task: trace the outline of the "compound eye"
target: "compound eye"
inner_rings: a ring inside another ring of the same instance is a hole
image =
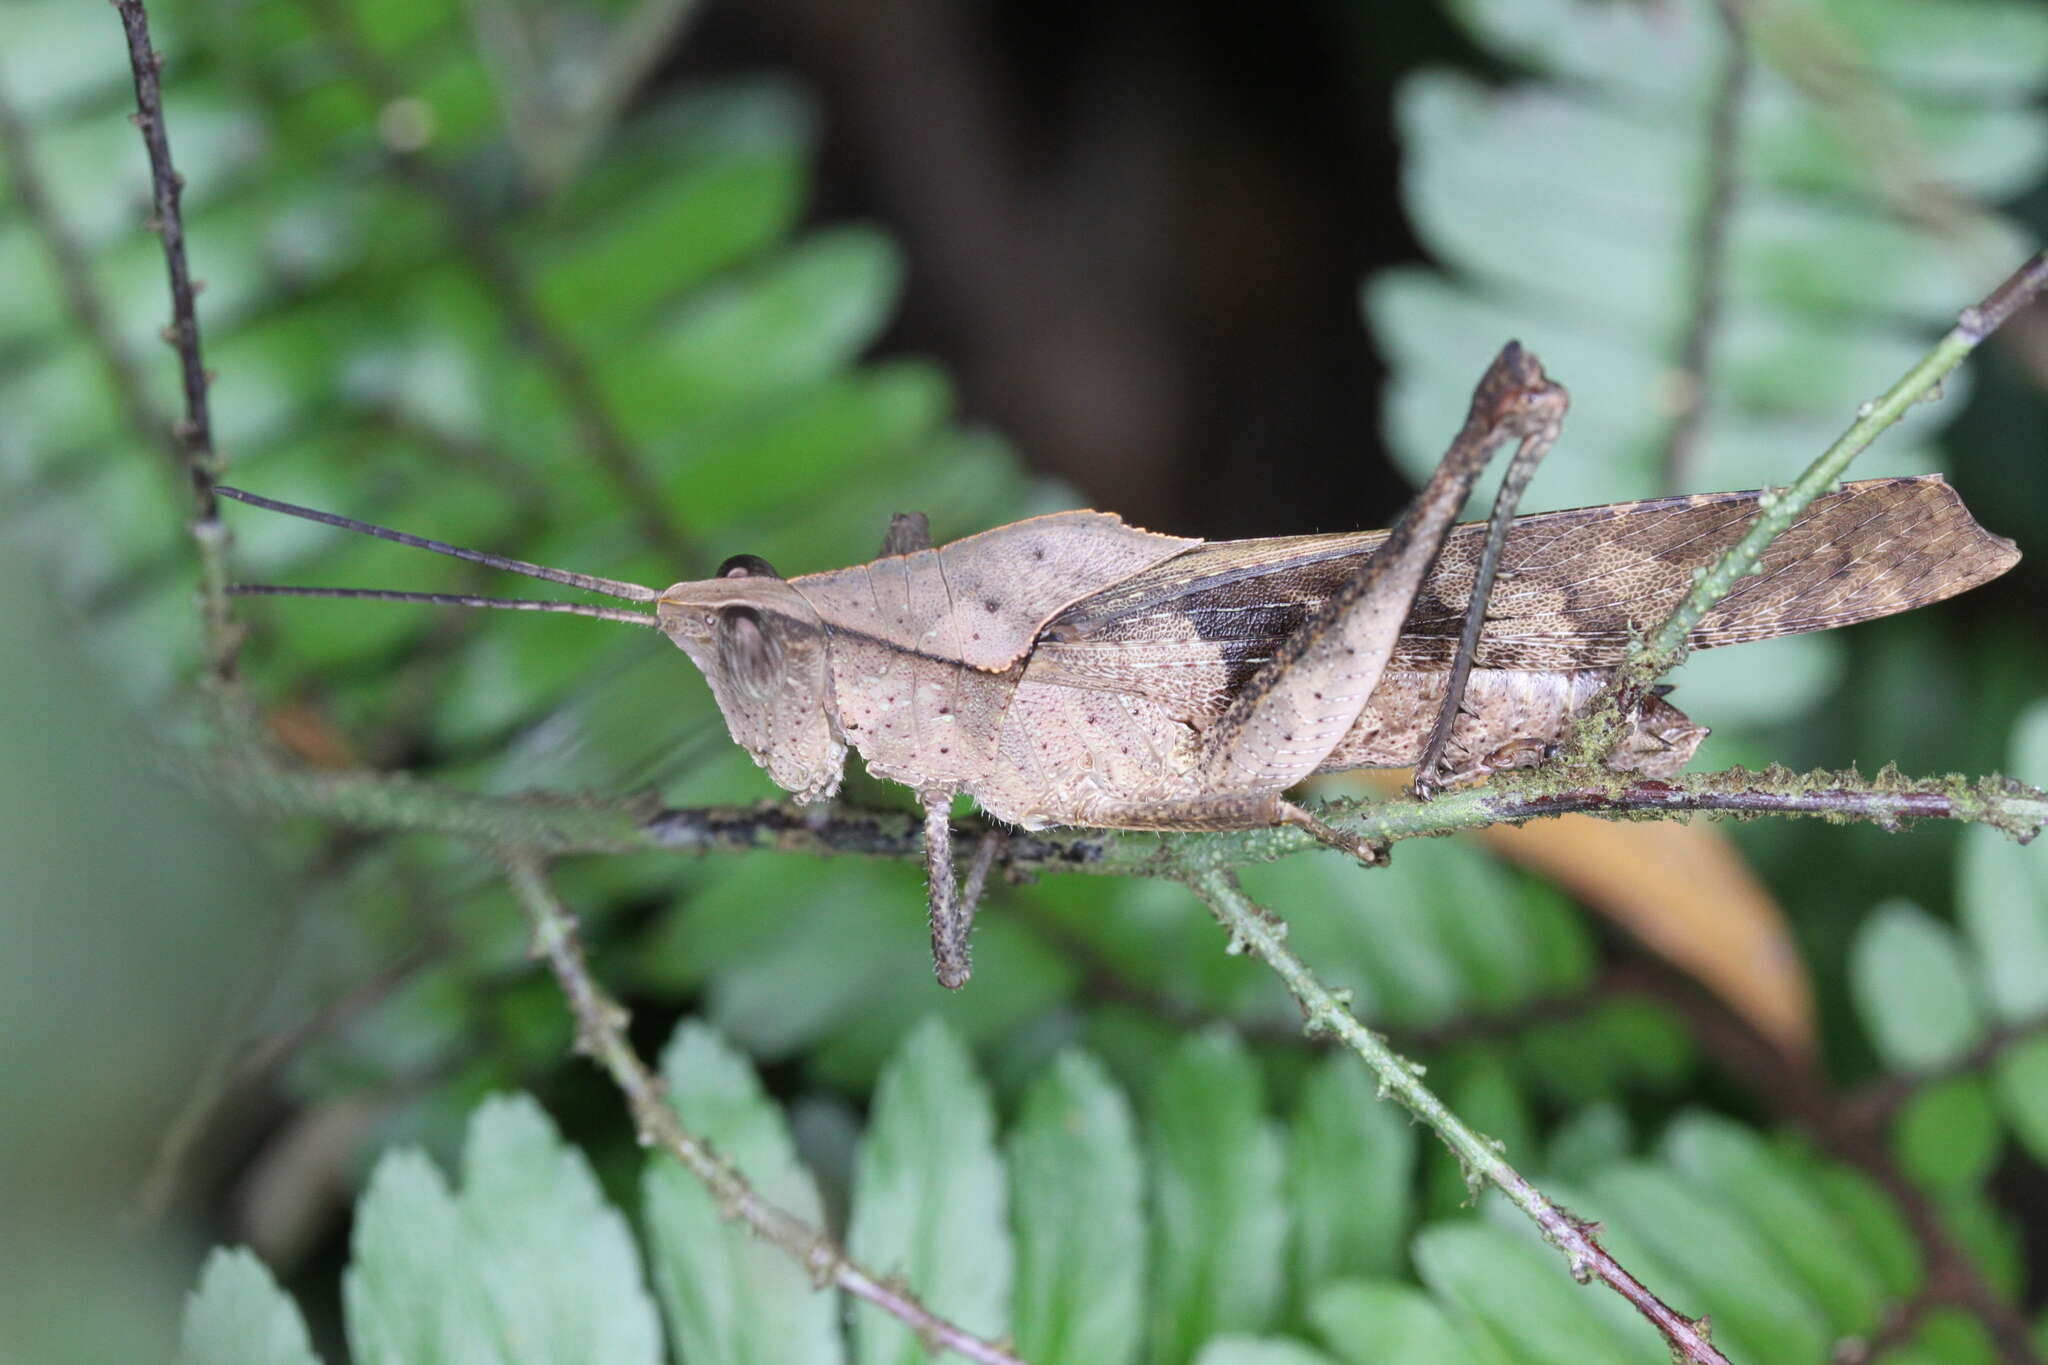
[[[768,561],[758,556],[749,554],[738,554],[727,559],[720,566],[717,573],[718,578],[751,577],[777,579],[781,577]]]
[[[748,606],[725,607],[718,613],[716,633],[721,657],[730,676],[747,693],[758,698],[772,694],[782,681],[782,649],[759,612]]]

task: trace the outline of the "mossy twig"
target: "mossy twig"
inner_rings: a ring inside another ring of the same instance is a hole
[[[661,1148],[707,1187],[721,1213],[784,1251],[805,1268],[818,1288],[835,1286],[909,1325],[929,1350],[947,1350],[984,1365],[1024,1365],[1009,1349],[969,1332],[932,1311],[908,1291],[862,1267],[822,1231],[760,1196],[739,1172],[688,1131],[664,1095],[662,1082],[643,1062],[626,1036],[627,1012],[598,985],[588,967],[572,915],[556,896],[539,859],[524,850],[502,851],[512,887],[531,928],[535,954],[545,959],[560,985],[576,1025],[576,1047],[607,1072],[625,1097],[642,1145]]]
[[[1378,1077],[1381,1097],[1395,1099],[1434,1131],[1458,1159],[1475,1196],[1486,1183],[1498,1188],[1542,1229],[1545,1238],[1565,1254],[1572,1276],[1583,1283],[1597,1278],[1623,1296],[1666,1337],[1675,1360],[1702,1365],[1729,1365],[1725,1357],[1711,1344],[1704,1321],[1690,1318],[1669,1307],[1598,1244],[1597,1227],[1556,1204],[1523,1177],[1506,1159],[1499,1144],[1470,1128],[1420,1081],[1420,1068],[1398,1055],[1350,1012],[1346,998],[1322,985],[1305,963],[1286,946],[1286,926],[1280,918],[1252,901],[1229,871],[1209,871],[1189,879],[1189,885],[1208,905],[1230,937],[1232,949],[1251,954],[1275,970],[1302,1008],[1310,1034],[1327,1034],[1357,1053]]]
[[[1621,672],[1626,683],[1645,687],[1678,661],[1690,634],[1711,609],[1752,570],[1767,547],[1797,520],[1815,498],[1835,487],[1851,461],[1916,405],[1939,395],[1941,383],[1986,339],[2032,300],[2048,282],[2048,252],[2037,252],[1977,305],[1963,311],[1956,325],[1923,357],[1878,398],[1862,406],[1851,426],[1786,489],[1764,495],[1759,515],[1746,534],[1701,575],[1693,589],[1665,621],[1638,645]]]
[[[812,855],[915,860],[923,858],[920,819],[908,812],[773,803],[687,808],[666,808],[653,798],[476,793],[399,774],[307,769],[241,750],[173,753],[173,770],[260,818],[319,818],[370,831],[446,834],[549,856],[656,851],[691,855],[766,850]],[[1323,807],[1325,819],[1347,833],[1384,843],[1582,812],[1629,819],[1695,813],[1807,815],[1897,828],[1916,819],[1943,819],[1985,824],[2026,842],[2048,821],[2048,793],[2003,777],[1908,779],[1888,769],[1874,776],[1825,770],[1803,773],[1774,768],[1757,772],[1735,769],[1665,781],[1586,782],[1582,774],[1540,770],[1495,786],[1461,788],[1425,801],[1406,796]],[[1009,834],[1000,855],[1002,867],[1014,874],[1060,871],[1178,877],[1272,861],[1319,845],[1299,830],[1281,829],[1178,834],[1061,830]],[[956,837],[972,841],[987,832],[977,821],[956,827]]]
[[[214,487],[220,471],[220,457],[214,443],[208,399],[212,376],[206,369],[195,302],[200,285],[191,278],[182,213],[183,178],[173,164],[161,95],[162,57],[152,48],[143,0],[113,0],[126,36],[137,106],[133,120],[141,133],[151,167],[153,206],[151,226],[162,238],[173,315],[164,335],[179,356],[185,415],[173,427],[183,454],[195,509],[190,529],[197,551],[210,685],[220,694],[232,689],[240,635],[228,605],[226,557],[230,539],[219,517]]]

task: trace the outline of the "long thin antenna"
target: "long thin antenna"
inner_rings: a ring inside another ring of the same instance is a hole
[[[460,547],[333,514],[264,497],[224,485],[214,487],[216,494],[261,508],[469,561],[496,569],[513,572],[630,601],[649,602],[659,600],[660,592],[640,585],[558,569]],[[478,604],[492,604],[484,599],[478,599]]]
[[[231,584],[226,591],[232,596],[284,596],[359,599],[436,605],[562,613],[659,628],[659,619],[648,613],[581,603],[487,597],[467,595],[333,587],[308,587],[261,584]]]

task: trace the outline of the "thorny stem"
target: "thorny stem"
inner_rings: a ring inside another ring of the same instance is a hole
[[[624,1096],[643,1145],[660,1146],[706,1186],[723,1214],[790,1254],[820,1287],[834,1285],[906,1323],[930,1349],[945,1349],[985,1365],[1025,1365],[1018,1356],[934,1313],[908,1291],[893,1285],[856,1263],[822,1231],[760,1196],[739,1172],[686,1129],[675,1109],[664,1099],[661,1080],[647,1068],[626,1037],[627,1011],[604,992],[591,975],[572,916],[556,895],[539,861],[529,851],[503,850],[511,885],[530,925],[536,954],[545,958],[563,992],[576,1025],[577,1048],[607,1072]]]
[[[1274,969],[1304,1010],[1307,1031],[1328,1033],[1359,1054],[1378,1078],[1382,1097],[1394,1097],[1433,1130],[1458,1158],[1475,1193],[1480,1182],[1493,1184],[1542,1229],[1545,1238],[1565,1254],[1573,1277],[1583,1283],[1595,1277],[1623,1296],[1665,1336],[1677,1361],[1729,1364],[1709,1340],[1705,1325],[1670,1308],[1599,1245],[1596,1228],[1553,1202],[1510,1166],[1496,1143],[1471,1129],[1420,1081],[1417,1069],[1357,1020],[1344,1000],[1324,986],[1286,945],[1284,922],[1248,898],[1231,872],[1213,870],[1190,879],[1189,885],[1209,906],[1237,949],[1249,952]]]
[[[569,914],[552,892],[539,859],[544,853],[662,848],[699,853],[759,846],[911,858],[921,851],[914,817],[846,812],[806,818],[778,808],[664,811],[633,802],[572,802],[472,796],[386,776],[310,774],[247,758],[204,765],[238,798],[270,813],[320,814],[370,828],[443,830],[500,846],[517,896],[578,1024],[579,1049],[590,1053],[622,1091],[645,1142],[659,1143],[709,1188],[725,1213],[790,1253],[822,1284],[834,1284],[905,1322],[928,1343],[979,1361],[1021,1365],[1011,1351],[966,1332],[848,1259],[823,1233],[757,1195],[740,1174],[688,1133],[624,1035],[625,1012],[594,983]],[[1495,1184],[1565,1253],[1576,1278],[1600,1277],[1661,1330],[1680,1360],[1725,1363],[1699,1324],[1669,1308],[1598,1246],[1595,1227],[1551,1202],[1421,1084],[1414,1069],[1364,1027],[1284,944],[1284,924],[1246,898],[1229,867],[1295,852],[1308,842],[1294,830],[1167,838],[1086,834],[1011,839],[1003,860],[1013,871],[1039,867],[1184,877],[1234,939],[1275,968],[1307,1013],[1311,1031],[1327,1031],[1361,1055],[1391,1093],[1433,1128],[1465,1165],[1468,1178]],[[2029,839],[2048,815],[2048,794],[1997,779],[1919,783],[1832,776],[1735,773],[1678,782],[1587,784],[1583,773],[1521,779],[1507,791],[1464,791],[1430,805],[1394,800],[1353,813],[1341,823],[1371,838],[1401,838],[1582,810],[1618,814],[1699,810],[1817,814],[1890,823],[1913,818],[1975,819]],[[192,486],[212,680],[231,683],[237,637],[226,607],[225,534],[216,514],[214,450],[203,356],[181,218],[182,179],[173,166],[161,108],[161,59],[151,48],[143,0],[113,0],[128,39],[140,127],[151,162],[155,227],[162,233],[173,305],[166,338],[179,353],[186,416],[173,431]],[[1872,442],[2048,283],[2048,253],[2030,259],[1875,403],[1782,495],[1632,657],[1624,677],[1645,683],[1675,663],[1689,632],[1755,563],[1765,547]],[[609,420],[589,371],[547,325],[508,252],[445,176],[414,152],[398,152],[399,168],[440,202],[506,313],[560,386],[601,465],[629,495],[653,542],[679,544],[629,446]],[[103,348],[131,422],[147,430],[146,403],[114,349]],[[85,278],[57,235],[48,239],[80,320],[91,323],[74,285]],[[25,138],[2,106],[0,134],[19,188]],[[349,54],[387,103],[397,89],[364,48]]]
[[[922,857],[921,823],[912,813],[823,808],[807,813],[776,805],[666,810],[649,801],[478,795],[397,776],[316,772],[245,759],[214,759],[197,775],[257,814],[316,816],[368,829],[449,834],[487,844],[521,846],[515,860],[558,854],[662,850],[696,855],[757,849],[912,860]],[[1853,790],[1831,787],[1781,793],[1742,788],[1769,774],[1713,774],[1688,784],[1636,784],[1596,790],[1546,790],[1538,774],[1512,794],[1456,791],[1429,804],[1396,798],[1337,822],[1354,828],[1422,834],[1421,821],[1482,823],[1490,802],[1530,815],[1572,809],[1656,811],[1700,807],[1721,798],[1726,809],[1769,809],[1754,800],[1798,801],[1796,808],[1871,818],[1884,803],[1890,818],[1967,814],[1955,804],[1985,801],[2001,807],[1994,823],[2019,835],[2048,816],[2048,794],[2001,781],[1906,784],[1882,775]],[[1293,832],[1159,836],[1074,832],[1011,835],[1004,841],[1003,860],[1013,873],[1049,870],[1181,877],[1205,896],[1236,894],[1230,867],[1283,856],[1309,845]],[[1945,1297],[1995,1320],[2002,1303],[1973,1279],[1932,1213],[1914,1219],[1916,1234],[1961,1267]],[[1824,1130],[1822,1144],[1869,1170],[1912,1213],[1925,1203],[1916,1190],[1858,1147]],[[1265,951],[1278,931],[1268,925],[1244,939],[1286,975],[1302,965],[1290,956]],[[1774,1077],[1782,1063],[1766,1042],[1750,1046]],[[1354,1020],[1335,1034],[1354,1048],[1365,1031]],[[1789,1105],[1789,1082],[1774,1080],[1764,1088]],[[638,1116],[642,1108],[633,1086],[621,1083]],[[1501,1186],[1521,1204],[1516,1178]],[[1718,783],[1736,783],[1729,794],[1710,790]]]
[[[169,280],[173,318],[164,335],[179,355],[185,413],[175,429],[190,482],[196,514],[189,527],[197,549],[210,680],[217,692],[232,686],[239,636],[228,607],[226,557],[229,537],[220,519],[213,489],[220,463],[212,434],[208,393],[211,377],[204,365],[195,304],[196,290],[187,259],[181,205],[184,180],[173,165],[161,97],[162,57],[152,49],[143,0],[113,0],[126,35],[137,105],[134,120],[142,135],[151,168],[153,195],[152,225],[161,236]]]
[[[1794,523],[1815,498],[1834,488],[1850,462],[1917,404],[1939,394],[1939,385],[1978,345],[2036,297],[2048,281],[2048,252],[2037,252],[1979,304],[1964,311],[1942,340],[1879,398],[1864,405],[1849,428],[1784,491],[1764,495],[1758,517],[1746,534],[1706,571],[1669,618],[1632,652],[1619,677],[1638,686],[1645,685],[1675,665],[1694,626],[1751,571],[1769,544]]]

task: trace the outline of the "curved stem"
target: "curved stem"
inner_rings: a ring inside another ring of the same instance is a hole
[[[173,318],[163,334],[179,356],[185,413],[174,429],[185,463],[196,511],[190,529],[197,549],[210,680],[218,691],[231,687],[240,636],[228,607],[226,557],[229,538],[220,520],[214,486],[220,468],[211,425],[208,391],[213,377],[205,368],[195,302],[199,286],[190,274],[182,215],[183,176],[174,169],[161,98],[162,57],[151,46],[147,15],[142,0],[114,0],[126,36],[137,106],[134,122],[141,132],[151,168],[153,199],[152,226],[161,236],[168,276]]]
[[[689,1132],[663,1095],[661,1080],[645,1065],[626,1036],[627,1011],[603,991],[590,972],[572,915],[557,897],[539,860],[526,851],[501,850],[509,879],[532,932],[535,954],[546,959],[564,994],[576,1026],[576,1046],[609,1074],[623,1095],[644,1145],[661,1147],[706,1186],[723,1214],[784,1251],[806,1268],[817,1286],[835,1285],[907,1324],[930,1349],[944,1349],[985,1365],[1025,1365],[1013,1352],[974,1334],[933,1312],[908,1290],[892,1284],[857,1263],[824,1232],[758,1195],[742,1174]]]
[[[1583,1283],[1596,1278],[1623,1296],[1666,1337],[1676,1359],[1701,1365],[1729,1365],[1710,1341],[1704,1324],[1669,1307],[1598,1244],[1596,1227],[1553,1202],[1511,1166],[1495,1143],[1469,1127],[1421,1082],[1417,1069],[1353,1016],[1344,1000],[1324,986],[1285,944],[1286,926],[1279,918],[1250,900],[1232,873],[1214,870],[1188,881],[1237,944],[1275,970],[1303,1009],[1310,1033],[1327,1033],[1358,1054],[1377,1076],[1382,1096],[1395,1098],[1437,1134],[1457,1157],[1475,1194],[1480,1183],[1493,1184],[1542,1229],[1545,1238],[1565,1254],[1573,1277]]]
[[[1814,499],[1835,486],[1851,461],[1914,406],[1939,394],[1941,383],[1988,337],[2035,297],[2048,282],[2048,252],[2037,252],[1979,304],[1963,311],[1957,323],[1936,346],[1878,398],[1865,404],[1847,430],[1786,489],[1768,498],[1748,532],[1708,570],[1670,616],[1635,649],[1620,676],[1640,687],[1675,665],[1693,628],[1753,567],[1769,544],[1793,524]]]
[[[170,761],[187,779],[261,818],[317,817],[368,830],[441,833],[553,855],[658,851],[692,855],[760,850],[912,861],[923,858],[921,821],[910,812],[768,804],[667,809],[648,799],[484,794],[392,774],[304,769],[240,751],[174,752]],[[1633,817],[1701,812],[1804,815],[1897,827],[1917,819],[1943,819],[1990,825],[2024,843],[2048,821],[2048,793],[2002,777],[1905,779],[1891,773],[1752,771],[1736,769],[1675,780],[1595,783],[1573,772],[1537,772],[1491,786],[1458,789],[1425,802],[1409,796],[1323,809],[1324,818],[1348,835],[1388,842],[1575,813]],[[1168,835],[1071,829],[1006,835],[997,863],[1014,873],[1066,871],[1113,875],[1187,875],[1270,861],[1319,846],[1299,829],[1280,828]],[[956,829],[956,838],[978,839],[986,829],[974,823]]]

